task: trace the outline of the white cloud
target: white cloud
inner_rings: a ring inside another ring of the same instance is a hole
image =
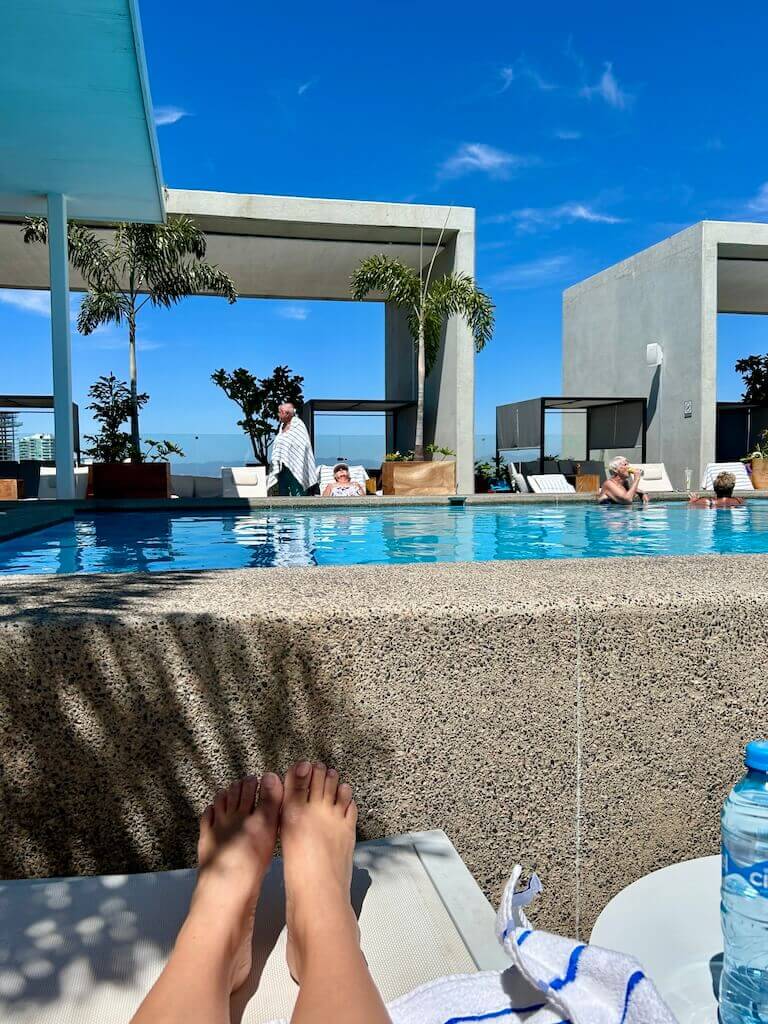
[[[189,112],[179,107],[172,105],[161,105],[154,107],[154,117],[155,125],[160,126],[168,125],[176,123],[183,118],[189,116]]]
[[[316,85],[319,80],[316,76],[300,84],[297,90],[297,95],[300,96],[304,95],[309,89]]]
[[[553,133],[556,139],[567,141],[575,141],[579,140],[583,137],[581,131],[571,130],[558,130]]]
[[[536,159],[510,153],[482,143],[465,143],[439,167],[438,175],[442,178],[454,178],[478,171],[497,178],[506,178],[516,169],[534,164]]]
[[[298,321],[303,321],[307,319],[309,315],[309,311],[306,307],[299,305],[292,304],[278,307],[277,315],[284,319]]]
[[[564,253],[527,262],[514,264],[490,276],[489,283],[490,288],[501,291],[520,290],[530,290],[556,283],[561,280],[569,268],[571,261],[569,256]]]
[[[10,290],[0,290],[0,303],[12,306],[22,311],[50,318],[50,295],[48,291],[37,291],[8,289]]]
[[[750,213],[763,215],[768,213],[768,182],[766,182],[760,188],[755,196],[746,203],[746,208]]]
[[[512,64],[503,67],[498,71],[501,82],[500,92],[506,92],[515,81],[525,80],[541,91],[552,91],[558,87],[546,79],[528,62],[526,58],[521,56],[516,59]]]
[[[618,109],[625,109],[631,101],[632,97],[621,88],[613,72],[613,66],[611,62],[606,62],[601,77],[594,86],[584,86],[581,90],[580,95],[588,99],[595,97],[602,98],[608,105]]]
[[[588,204],[576,201],[569,201],[554,207],[544,208],[524,208],[487,218],[486,223],[515,223],[520,232],[532,232],[540,228],[558,228],[565,224],[580,222],[607,224],[624,223],[624,219],[600,212]]]

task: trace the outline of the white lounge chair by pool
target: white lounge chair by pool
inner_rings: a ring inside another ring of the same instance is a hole
[[[704,490],[713,490],[713,480],[722,472],[731,472],[736,478],[735,491],[752,491],[754,487],[745,466],[742,462],[730,462],[726,463],[713,463],[707,465],[702,477],[700,488]]]
[[[222,497],[253,498],[260,498],[267,497],[267,482],[266,469],[263,465],[253,467],[222,467]]]
[[[350,477],[352,481],[360,484],[365,489],[369,476],[363,465],[349,465]],[[318,468],[319,476],[318,481],[321,493],[328,484],[334,482],[333,471],[333,466],[327,465],[320,465]]]
[[[0,1024],[59,1024],[64,1021],[92,1024],[128,1021],[165,963],[188,904],[195,877],[194,869],[156,873],[2,882],[3,898],[0,904],[0,933],[7,946],[2,971],[15,986],[12,999],[0,992]],[[495,939],[495,913],[445,834],[435,829],[357,845],[351,897],[358,914],[364,953],[383,998],[388,1001],[440,977],[479,970],[504,970],[510,961]],[[261,893],[254,944],[255,969],[261,980],[243,1015],[242,1024],[250,1024],[289,1017],[298,992],[285,963],[285,915],[281,862],[275,861],[266,879]],[[46,962],[48,973],[29,974],[28,964]],[[43,953],[40,935],[48,941]]]
[[[643,469],[643,477],[639,489],[641,493],[670,492],[675,490],[669,478],[664,464],[637,464],[633,463],[634,468]]]
[[[563,474],[552,474],[532,475],[528,476],[528,482],[533,492],[541,494],[558,494],[575,493],[575,487],[567,481]]]
[[[57,498],[56,483],[56,468],[41,466],[38,494],[39,499],[51,500]],[[85,500],[87,491],[88,466],[74,468],[75,480],[75,498]]]

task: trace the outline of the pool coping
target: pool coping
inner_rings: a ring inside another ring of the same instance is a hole
[[[222,510],[241,511],[316,508],[361,508],[372,509],[421,506],[430,507],[451,507],[544,504],[595,504],[595,494],[532,494],[498,493],[492,494],[396,497],[384,496],[355,498],[291,497],[275,497],[255,499],[230,498],[110,499],[38,500],[0,501],[0,542],[72,519],[77,514],[134,511],[179,511]],[[656,492],[651,498],[652,502],[688,502],[687,492]],[[768,499],[768,491],[754,491],[741,495],[746,499]],[[714,492],[701,491],[706,496]]]

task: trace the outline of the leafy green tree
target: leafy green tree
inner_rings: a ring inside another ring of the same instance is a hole
[[[131,434],[122,429],[130,418],[134,397],[126,382],[117,379],[111,372],[108,376],[101,376],[89,389],[88,394],[92,401],[87,407],[93,413],[93,419],[101,426],[97,435],[85,435],[91,446],[84,453],[98,463],[114,463],[123,462],[135,454]],[[184,458],[184,452],[179,446],[168,440],[159,441],[147,439],[145,443],[147,447],[145,452],[140,451],[138,461],[167,461],[172,453]],[[135,396],[136,405],[141,409],[149,399],[148,394],[142,393]]]
[[[238,368],[230,373],[222,369],[215,371],[211,378],[242,411],[244,417],[236,422],[250,439],[256,461],[264,465],[269,465],[269,450],[279,427],[278,409],[281,404],[291,402],[299,411],[303,403],[303,376],[293,374],[287,366],[276,366],[270,376],[260,379],[244,368]]]
[[[745,402],[760,404],[768,404],[768,355],[753,355],[736,361],[735,368],[736,372],[742,375],[745,389],[741,399]]]
[[[117,226],[112,241],[102,241],[93,230],[78,224],[70,224],[68,230],[69,261],[82,277],[88,289],[81,303],[76,327],[82,335],[89,335],[100,326],[109,323],[128,325],[130,389],[131,459],[141,461],[139,422],[140,403],[137,386],[136,337],[137,315],[146,304],[169,308],[186,296],[201,293],[225,296],[230,303],[236,302],[237,293],[232,279],[217,267],[205,262],[206,240],[202,231],[188,217],[177,217],[162,225],[122,223]],[[48,235],[47,220],[40,218],[27,218],[23,230],[24,242],[46,244]]]
[[[494,306],[489,296],[476,286],[471,277],[461,273],[453,273],[431,280],[432,271],[442,238],[442,232],[426,272],[413,269],[398,259],[381,254],[365,258],[351,277],[352,296],[360,301],[372,292],[383,293],[385,300],[406,312],[408,327],[417,351],[417,404],[414,460],[424,460],[424,392],[426,375],[434,365],[440,350],[443,328],[448,318],[457,314],[465,319],[473,335],[476,351],[480,351],[492,337],[494,324]]]

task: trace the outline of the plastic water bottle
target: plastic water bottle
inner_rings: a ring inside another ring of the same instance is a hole
[[[724,943],[724,956],[720,987],[720,1019],[723,1024],[768,1024],[768,740],[749,742],[745,754],[746,775],[732,788],[724,803],[721,817],[722,846],[721,920]]]

